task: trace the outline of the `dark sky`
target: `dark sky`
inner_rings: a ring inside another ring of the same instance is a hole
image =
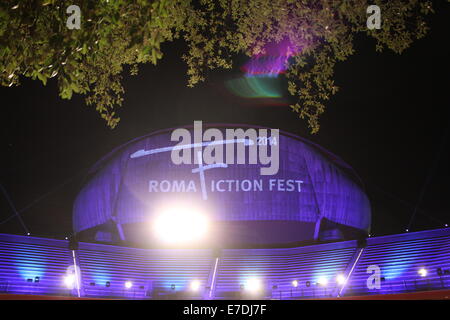
[[[262,106],[259,102],[236,98],[224,93],[223,81],[239,75],[239,70],[215,72],[210,73],[206,82],[192,89],[187,87],[186,67],[180,57],[185,47],[178,42],[163,46],[165,57],[156,67],[151,65],[141,66],[139,76],[125,76],[125,101],[120,111],[121,121],[116,129],[110,130],[92,108],[86,106],[82,97],[76,95],[69,102],[58,97],[55,81],[51,81],[44,87],[40,82],[23,79],[21,86],[13,88],[0,88],[2,110],[1,125],[1,153],[0,182],[8,191],[13,202],[19,210],[31,206],[23,212],[23,219],[33,235],[61,237],[71,233],[71,217],[72,203],[83,182],[84,173],[101,157],[116,147],[134,138],[162,128],[190,124],[194,121],[244,123],[283,129],[314,141],[339,156],[351,165],[364,181],[372,206],[372,234],[377,235],[399,233],[405,230],[426,180],[429,179],[411,231],[443,227],[445,223],[450,223],[450,141],[444,138],[450,127],[449,92],[450,50],[448,44],[450,32],[450,4],[440,4],[431,20],[431,30],[426,38],[418,41],[400,56],[391,52],[375,53],[375,41],[360,36],[356,43],[357,53],[336,67],[336,82],[341,89],[331,100],[321,122],[321,129],[318,135],[310,135],[305,123],[285,106]],[[13,214],[4,197],[0,194],[0,233],[23,233],[17,218],[1,223]]]

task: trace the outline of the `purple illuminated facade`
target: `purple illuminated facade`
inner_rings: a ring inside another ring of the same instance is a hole
[[[78,247],[70,247],[68,241],[14,235],[0,234],[0,294],[23,294],[102,298],[149,299],[237,299],[246,298],[246,287],[248,279],[258,279],[262,285],[259,297],[267,299],[291,299],[337,297],[388,294],[450,289],[450,228],[370,238],[364,243],[353,240],[300,247],[263,249],[141,249],[80,242]],[[369,288],[367,282],[372,273],[367,272],[369,266],[379,266],[381,280],[379,288]],[[78,282],[68,289],[65,277],[75,267],[77,271]],[[190,286],[193,280],[199,282],[199,288],[193,292]],[[339,276],[347,280],[345,284],[336,281]],[[126,287],[128,281],[132,286]]]
[[[137,139],[115,150],[96,165],[76,200],[74,208],[74,228],[82,242],[48,239],[26,236],[0,234],[0,294],[22,294],[98,298],[146,299],[302,299],[376,295],[450,289],[450,228],[378,237],[365,237],[370,225],[370,209],[368,200],[356,175],[342,160],[308,141],[286,133],[280,133],[278,141],[280,147],[279,170],[273,175],[260,175],[262,164],[246,164],[220,165],[204,172],[204,180],[200,180],[198,173],[199,164],[175,165],[167,150],[177,143],[170,141],[171,129]],[[210,237],[206,245],[193,248],[162,248],[149,241],[148,228],[141,228],[156,214],[157,202],[175,203],[185,197],[202,204],[211,216],[215,230],[212,235],[220,240],[216,242]],[[314,240],[344,240],[310,245],[294,243]],[[226,181],[238,181],[240,190],[225,189]],[[129,246],[104,244],[124,239]],[[252,281],[260,284],[257,293],[250,291]],[[231,126],[220,126],[221,133]],[[246,189],[255,181],[257,187]],[[185,181],[185,190],[179,181]]]
[[[215,238],[210,244],[233,247],[247,245],[283,244],[324,239],[352,239],[366,235],[370,227],[370,204],[359,179],[353,170],[340,159],[322,148],[306,140],[291,134],[279,132],[279,171],[274,175],[260,175],[261,164],[233,164],[204,171],[204,190],[199,174],[194,171],[199,165],[174,164],[171,159],[171,152],[162,152],[178,143],[171,140],[172,130],[163,130],[134,140],[118,148],[95,165],[87,182],[75,201],[73,219],[74,229],[81,239],[109,241],[113,242],[118,239],[150,245],[145,224],[157,214],[158,206],[163,203],[171,203],[180,199],[187,198],[208,209],[208,213],[213,221]],[[210,125],[225,134],[226,128],[250,128],[242,125]],[[193,134],[193,128],[185,127]]]

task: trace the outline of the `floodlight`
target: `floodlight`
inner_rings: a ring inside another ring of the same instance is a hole
[[[260,280],[255,278],[251,278],[246,281],[245,288],[247,291],[255,293],[261,290],[261,282]]]
[[[345,284],[346,280],[345,276],[341,274],[339,274],[336,278],[336,282],[340,285],[341,285]]]
[[[173,244],[181,244],[198,241],[206,235],[208,228],[208,221],[207,216],[198,209],[188,205],[171,205],[160,210],[159,213],[153,221],[153,230],[160,240],[166,243]]]
[[[191,290],[194,291],[198,291],[200,287],[200,282],[197,280],[193,280],[190,285]]]
[[[427,275],[427,270],[424,268],[420,268],[422,269],[418,270],[418,274],[422,277],[426,277]]]
[[[326,286],[328,282],[328,279],[327,278],[322,276],[323,277],[319,277],[317,281],[317,284],[324,286]]]
[[[75,281],[75,275],[71,274],[68,275],[64,277],[64,282],[65,286],[69,289],[73,289]]]

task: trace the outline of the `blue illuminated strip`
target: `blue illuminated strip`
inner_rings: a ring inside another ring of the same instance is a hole
[[[450,238],[448,229],[437,230],[399,235],[374,238],[368,238],[368,244],[363,253],[347,286],[346,295],[388,294],[450,288],[450,275],[438,275],[437,269],[450,270]],[[381,289],[368,289],[367,284],[368,273],[367,268],[371,265],[378,265],[381,270]],[[427,277],[421,277],[418,272],[422,268],[427,269]]]
[[[399,293],[415,291],[450,289],[450,229],[435,230],[367,239],[367,245],[357,259],[352,259],[360,249],[355,241],[349,241],[292,248],[254,249],[223,249],[219,257],[210,249],[140,249],[96,244],[80,243],[77,251],[69,250],[68,241],[0,234],[0,293],[21,294],[99,297],[109,297],[133,299],[149,299],[164,295],[174,296],[179,293],[189,292],[191,280],[199,280],[201,291],[191,294],[191,298],[199,299],[209,297],[218,299],[239,298],[248,279],[260,279],[266,290],[264,298],[285,299],[318,298],[329,297],[340,291],[335,277],[340,273],[347,278],[344,295],[361,295]],[[367,289],[367,266],[379,265],[383,279],[380,289]],[[75,266],[75,272],[81,271],[81,283],[76,283],[76,291],[64,287],[64,277],[69,266]],[[428,271],[424,278],[417,272],[422,268]],[[319,279],[327,279],[327,285],[319,285]],[[131,289],[124,286],[127,281],[132,283]]]

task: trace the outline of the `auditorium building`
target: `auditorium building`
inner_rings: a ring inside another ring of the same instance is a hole
[[[370,238],[371,206],[362,181],[351,167],[337,156],[308,140],[286,132],[240,125],[215,124],[205,126],[224,139],[204,139],[181,145],[174,137],[174,129],[161,130],[136,139],[117,148],[101,159],[91,168],[73,206],[73,236],[67,240],[20,235],[0,234],[0,295],[38,295],[47,297],[149,299],[240,299],[252,297],[264,299],[374,298],[421,294],[441,298],[450,291],[450,232],[448,228]],[[240,128],[244,136],[229,137],[226,130]],[[199,137],[195,125],[182,128],[193,137]],[[223,160],[211,162],[203,159],[204,151]],[[263,130],[272,135],[263,139],[253,137]],[[180,158],[193,157],[191,162],[174,161],[174,154]],[[252,152],[261,156],[258,161],[252,161]],[[265,175],[268,165],[276,169]],[[225,144],[228,148],[214,149]]]

